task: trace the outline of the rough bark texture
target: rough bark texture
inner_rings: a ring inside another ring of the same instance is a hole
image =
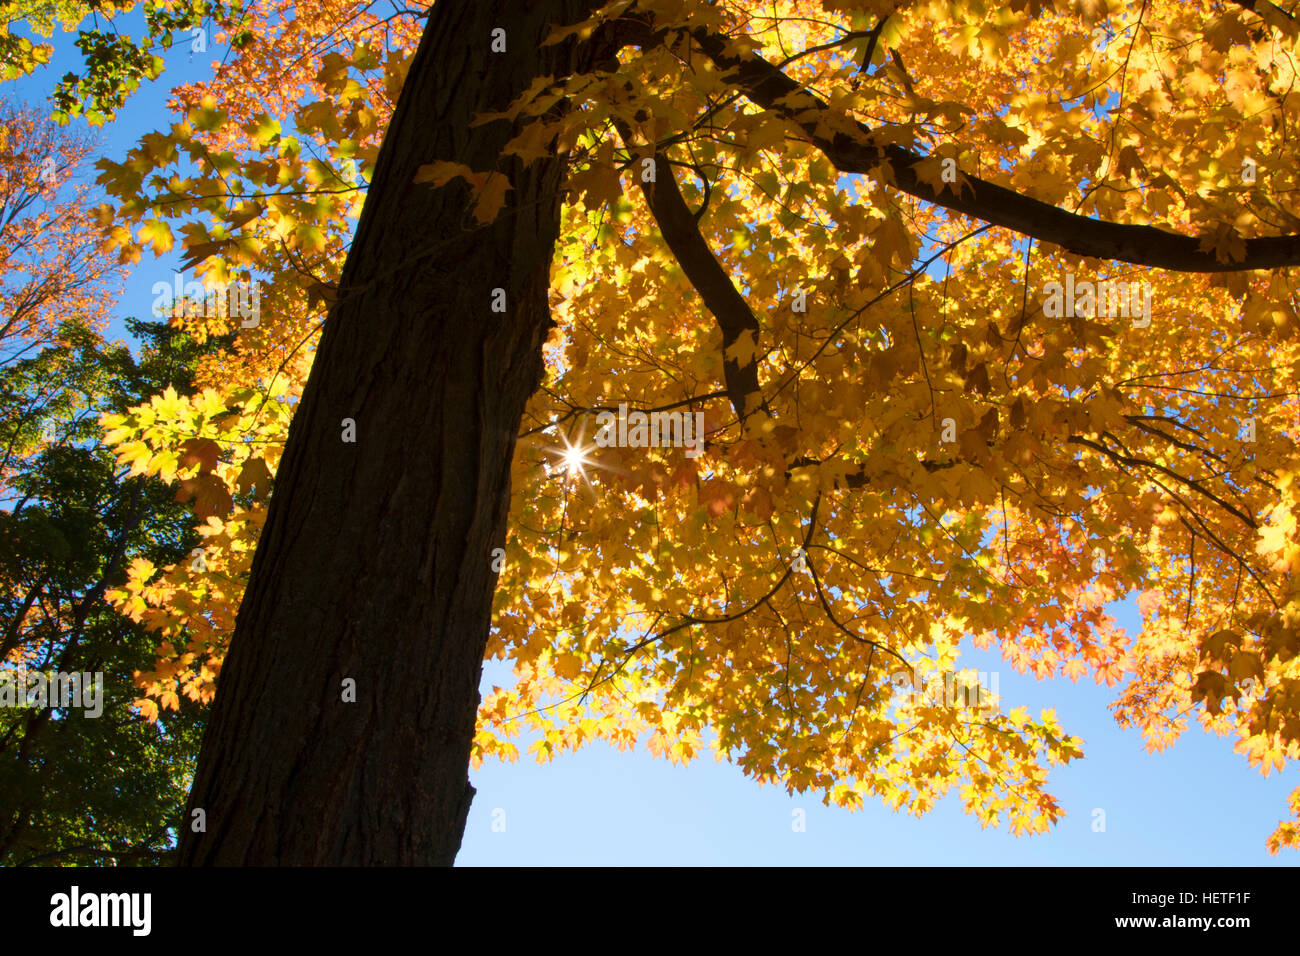
[[[491,550],[504,544],[511,456],[522,412],[542,373],[541,345],[548,329],[547,274],[559,222],[562,157],[521,166],[498,160],[512,129],[504,120],[470,128],[479,111],[502,109],[538,75],[561,75],[582,65],[574,45],[540,46],[551,24],[577,22],[594,4],[577,0],[532,3],[441,0],[435,5],[378,160],[376,174],[286,449],[204,740],[181,841],[181,865],[450,865],[459,848],[472,794],[467,772],[494,585]],[[489,227],[475,227],[465,186],[412,184],[417,167],[439,158],[509,172],[514,187],[500,216]],[[506,53],[491,52],[491,32],[506,30]],[[506,313],[490,310],[496,288],[506,289]],[[355,420],[355,444],[342,441],[342,420]],[[195,809],[206,812],[206,832],[192,832]],[[346,678],[355,680],[356,703],[343,702]]]

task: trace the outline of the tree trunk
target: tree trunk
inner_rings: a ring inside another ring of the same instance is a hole
[[[589,0],[439,0],[434,7],[379,156],[376,173],[288,442],[215,699],[181,833],[181,865],[450,865],[458,852],[471,799],[468,766],[495,580],[491,552],[504,544],[511,458],[523,409],[542,372],[541,346],[549,326],[548,275],[559,219],[563,156],[522,165],[498,160],[512,129],[503,120],[471,128],[476,113],[503,109],[539,75],[567,75],[592,55],[589,45],[540,46],[552,24],[577,22],[595,5]],[[439,188],[411,183],[418,167],[439,158],[509,173],[513,188],[495,223],[477,228],[463,182]],[[505,29],[506,53],[491,50],[495,28]],[[494,289],[505,289],[506,312],[492,312]],[[344,419],[355,421],[355,443],[344,442]],[[345,701],[347,680],[355,681],[355,702]],[[206,830],[194,833],[201,808]]]

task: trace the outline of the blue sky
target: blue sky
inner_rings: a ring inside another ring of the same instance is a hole
[[[778,787],[760,787],[731,765],[705,757],[684,768],[645,753],[620,753],[601,743],[541,766],[526,755],[513,765],[491,761],[470,776],[477,790],[458,865],[536,864],[1195,865],[1298,865],[1300,853],[1271,857],[1264,848],[1265,839],[1286,812],[1286,797],[1300,782],[1294,767],[1265,779],[1232,751],[1233,739],[1208,736],[1194,724],[1176,746],[1162,754],[1148,754],[1137,731],[1120,731],[1106,707],[1116,692],[1089,682],[1041,681],[1014,672],[993,653],[968,648],[962,664],[996,674],[1004,707],[1054,708],[1067,731],[1084,739],[1085,759],[1051,772],[1050,787],[1067,815],[1048,835],[1015,838],[1002,829],[981,830],[975,819],[964,814],[955,793],[921,820],[871,801],[857,813],[821,805],[819,794],[789,796]],[[220,52],[191,55],[184,39],[166,55],[168,69],[159,83],[144,84],[113,123],[96,130],[102,154],[119,158],[144,134],[176,120],[164,107],[171,85],[203,77]],[[113,305],[112,335],[122,335],[123,316],[149,316],[154,281],[169,280],[180,259],[175,253],[161,259],[144,258],[128,276],[122,299]],[[30,78],[6,84],[3,92],[39,104],[61,74],[77,63],[68,38],[58,37],[55,63]],[[1140,622],[1131,600],[1113,609],[1121,624],[1135,634]],[[484,689],[510,680],[506,666],[494,661],[485,670]],[[1094,830],[1095,810],[1105,811],[1105,831]],[[795,830],[796,810],[805,812],[803,831]]]
[[[994,653],[967,648],[962,665],[996,673],[1004,709],[1024,704],[1036,715],[1041,708],[1054,706],[1066,731],[1083,738],[1085,759],[1052,770],[1048,785],[1067,815],[1048,834],[1014,838],[1004,828],[982,830],[975,818],[966,815],[955,792],[920,820],[872,801],[856,812],[821,805],[819,794],[787,795],[782,788],[756,785],[732,765],[707,758],[678,768],[643,751],[633,754],[600,744],[538,766],[526,753],[526,736],[517,763],[488,762],[470,777],[477,790],[458,865],[538,864],[753,865],[1297,865],[1296,854],[1269,856],[1263,842],[1285,813],[1286,796],[1300,783],[1294,770],[1264,778],[1232,751],[1233,739],[1210,736],[1194,724],[1172,749],[1148,755],[1137,731],[1121,731],[1106,708],[1116,692],[1088,681],[1040,680],[1016,673]],[[1135,634],[1140,620],[1132,600],[1111,608],[1121,625]],[[499,663],[486,672],[499,685],[509,677]],[[1105,831],[1092,828],[1097,809],[1105,811]],[[805,810],[802,833],[792,827],[799,809]]]

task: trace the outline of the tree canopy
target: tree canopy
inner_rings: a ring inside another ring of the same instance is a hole
[[[712,745],[751,775],[852,808],[871,796],[921,815],[954,788],[980,822],[1039,832],[1060,818],[1046,771],[1083,753],[1056,715],[982,697],[970,707],[912,692],[942,680],[970,682],[961,647],[996,648],[1017,670],[1113,685],[1115,717],[1161,750],[1195,721],[1225,736],[1264,774],[1300,757],[1300,565],[1295,268],[1300,262],[1294,87],[1300,30],[1296,3],[1140,0],[800,0],[777,3],[616,0],[540,39],[499,33],[464,38],[506,58],[522,44],[576,42],[599,52],[592,69],[541,77],[505,111],[480,111],[476,124],[510,124],[510,139],[494,169],[428,157],[408,186],[468,195],[467,234],[513,215],[511,170],[563,155],[566,203],[552,268],[545,377],[519,427],[505,549],[487,559],[499,573],[488,656],[513,660],[516,680],[481,701],[474,759],[518,757],[514,737],[533,729],[540,760],[597,738],[687,761]],[[205,561],[135,562],[111,600],[162,638],[140,705],[152,715],[213,696],[283,446],[399,93],[422,30],[421,12],[323,0],[245,5],[238,28],[250,33],[209,81],[176,89],[177,122],[144,137],[125,160],[99,162],[110,202],[97,216],[123,264],[179,248],[199,278],[260,289],[261,318],[252,326],[187,300],[172,321],[198,339],[234,333],[230,344],[201,359],[190,393],[169,391],[102,420],[121,465],[174,484],[194,508]],[[1268,847],[1300,846],[1300,788]],[[1137,593],[1142,631],[1118,630],[1106,606]],[[637,433],[636,412],[676,429],[661,443]],[[441,237],[409,253],[436,270]],[[506,321],[504,302],[464,321]],[[686,447],[684,428],[703,421],[702,447]]]

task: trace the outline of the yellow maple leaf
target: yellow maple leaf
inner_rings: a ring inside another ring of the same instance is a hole
[[[507,175],[496,171],[489,173],[483,186],[477,190],[477,197],[473,210],[473,215],[478,222],[485,223],[493,221],[505,203],[506,193],[512,189]]]

